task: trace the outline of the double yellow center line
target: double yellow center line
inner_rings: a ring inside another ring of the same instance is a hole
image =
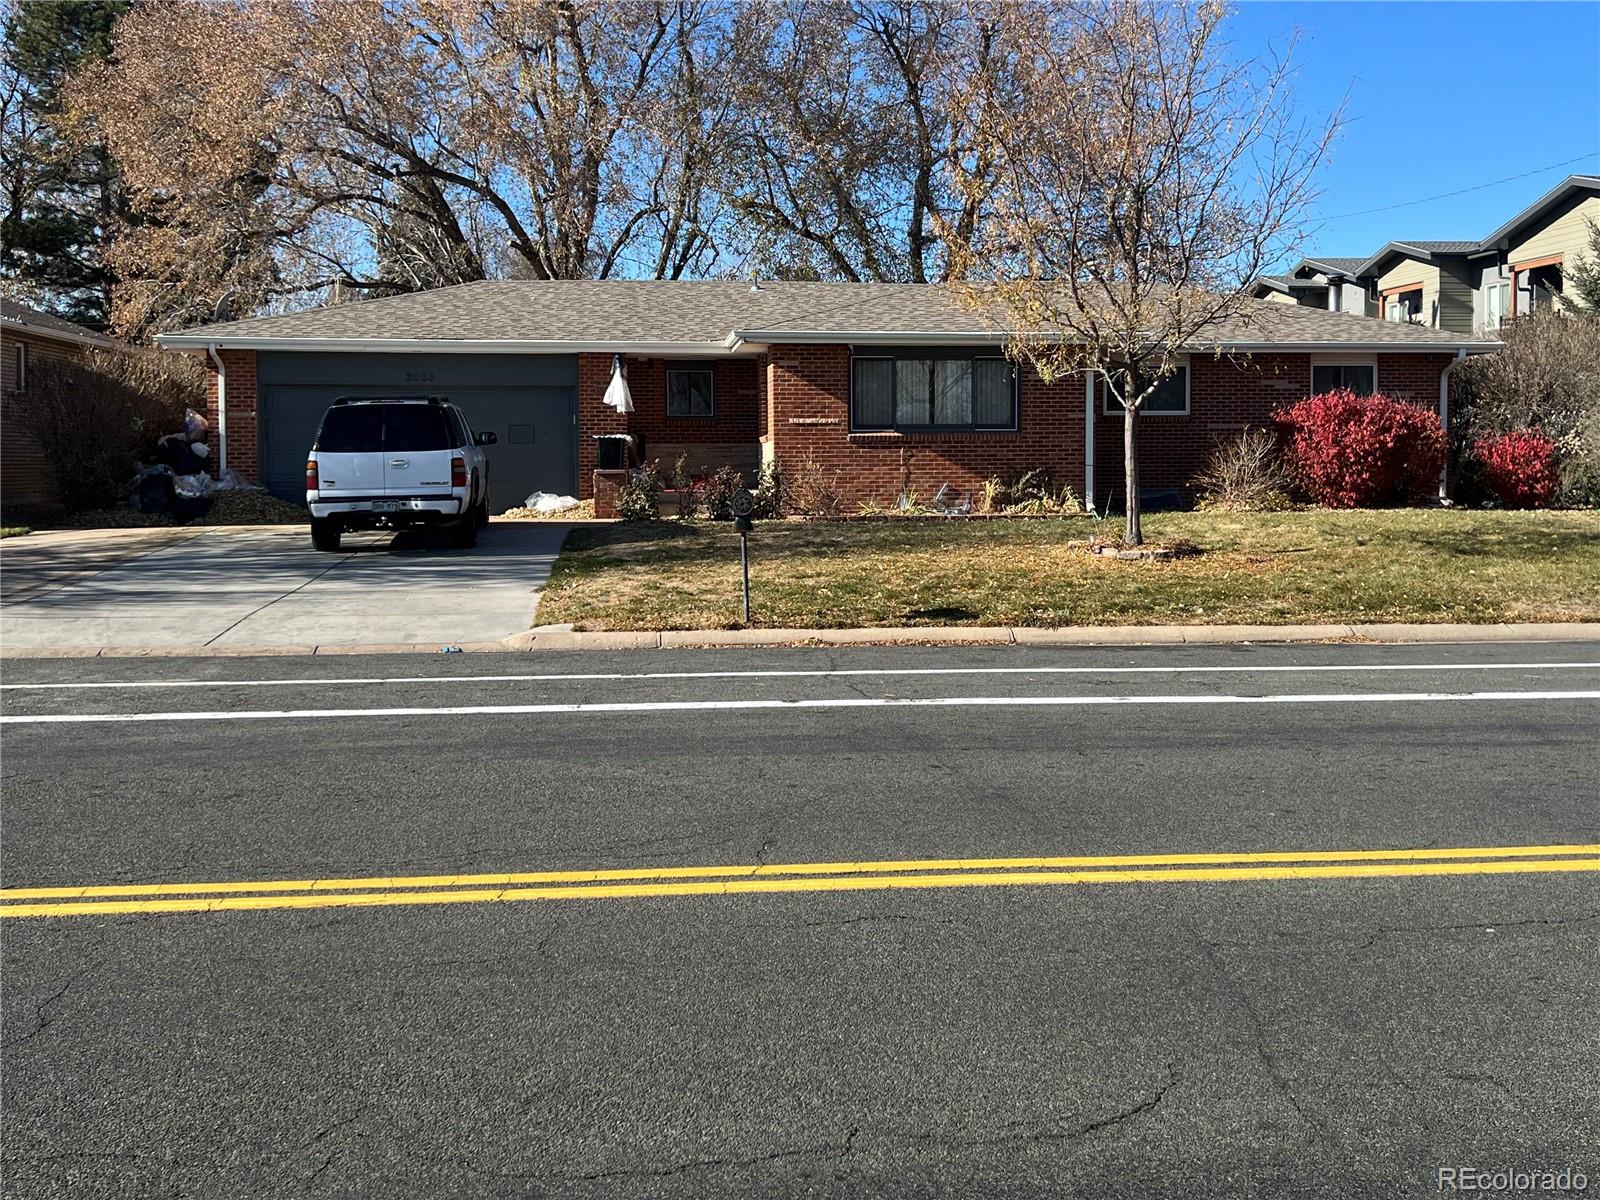
[[[1600,844],[1463,848],[906,860],[571,870],[515,873],[104,885],[0,889],[0,918],[59,917],[345,907],[365,907],[907,889],[1104,884],[1145,884],[1600,872]]]

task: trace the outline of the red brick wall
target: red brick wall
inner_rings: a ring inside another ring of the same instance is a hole
[[[1456,359],[1453,354],[1391,354],[1377,356],[1377,389],[1392,398],[1405,400],[1436,411],[1438,404],[1438,389],[1440,373]]]
[[[987,477],[1049,467],[1057,484],[1080,490],[1083,474],[1083,385],[1080,376],[1046,385],[1031,372],[1023,372],[1019,431],[950,434],[850,433],[848,409],[850,354],[845,346],[784,346],[771,349],[768,386],[771,398],[772,445],[781,470],[793,477],[810,460],[830,475],[839,472],[839,492],[848,506],[872,499],[884,504],[892,502],[906,483],[926,499],[947,482],[955,492],[975,495]]]
[[[612,356],[605,354],[579,354],[578,359],[578,486],[580,499],[592,499],[594,495],[593,474],[597,465],[597,453],[593,436],[599,434],[628,432],[629,414],[623,414],[603,403],[603,397],[610,380]]]
[[[782,346],[771,348],[768,383],[772,445],[782,470],[793,476],[809,459],[839,477],[841,496],[851,505],[870,499],[891,503],[906,483],[926,498],[945,482],[958,492],[976,493],[986,478],[1040,468],[1050,468],[1056,483],[1082,492],[1084,481],[1084,387],[1081,375],[1044,384],[1030,368],[1023,369],[1019,431],[1007,433],[928,434],[850,433],[848,410],[850,354],[846,346]],[[1259,354],[1236,360],[1196,354],[1190,361],[1190,412],[1187,416],[1141,414],[1138,431],[1142,488],[1186,490],[1217,444],[1249,426],[1266,424],[1276,408],[1308,394],[1311,356],[1304,354]],[[1379,355],[1379,389],[1431,409],[1436,406],[1439,374],[1452,355]],[[1103,400],[1096,405],[1095,437],[1096,499],[1101,504],[1122,487],[1122,417],[1103,414]]]
[[[1310,358],[1302,354],[1257,354],[1238,360],[1197,353],[1190,358],[1190,412],[1187,416],[1141,413],[1137,423],[1141,489],[1185,489],[1203,468],[1217,443],[1230,439],[1249,426],[1268,424],[1275,408],[1302,399],[1309,390]],[[1114,490],[1120,503],[1123,480],[1123,421],[1121,416],[1104,414],[1103,385],[1096,407],[1096,501],[1103,505]]]
[[[665,383],[667,360],[628,358],[627,377],[635,412],[621,415],[602,402],[610,381],[612,356],[603,354],[578,355],[579,477],[580,498],[592,498],[596,456],[595,434],[629,432],[642,436],[646,457],[663,459],[663,469],[669,472],[677,452],[689,453],[691,468],[753,465],[759,438],[756,363],[754,359],[719,359],[714,363],[713,394],[714,416],[707,418],[676,418],[666,414]]]
[[[259,450],[257,416],[257,356],[254,350],[224,350],[219,352],[227,372],[226,404],[227,408],[227,467],[251,481],[259,480]],[[208,354],[206,359],[207,381],[206,399],[207,417],[211,427],[212,471],[220,466],[217,455],[219,445],[218,378],[215,367]]]
[[[80,356],[79,346],[8,329],[0,340],[0,502],[7,508],[52,508],[58,506],[56,478],[38,435],[39,412],[36,406],[39,384],[38,371],[55,362]],[[19,392],[16,368],[17,347],[23,345],[29,388]]]

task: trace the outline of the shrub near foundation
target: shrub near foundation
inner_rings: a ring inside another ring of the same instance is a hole
[[[1494,437],[1484,438],[1474,445],[1473,453],[1482,465],[1485,485],[1494,497],[1508,508],[1542,508],[1548,506],[1556,494],[1561,482],[1556,463],[1557,447],[1553,440],[1535,431],[1521,430]]]
[[[1291,507],[1291,479],[1277,438],[1267,430],[1249,429],[1216,447],[1196,484],[1200,507],[1224,511],[1275,511]]]
[[[1280,411],[1274,417],[1285,439],[1290,467],[1296,483],[1317,503],[1328,507],[1349,508],[1425,503],[1434,495],[1446,455],[1446,439],[1436,413],[1380,394],[1361,396],[1343,388],[1308,398]]]

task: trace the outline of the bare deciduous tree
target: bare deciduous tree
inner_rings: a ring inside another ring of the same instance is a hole
[[[243,309],[328,289],[376,295],[512,273],[538,278],[604,277],[620,273],[675,277],[707,269],[715,259],[721,211],[706,168],[729,117],[726,0],[669,0],[624,4],[472,0],[303,0],[299,3],[139,4],[118,24],[113,62],[77,80],[76,107],[103,129],[143,213],[160,218],[153,228],[125,225],[114,249],[129,283],[118,301],[119,324],[126,332],[193,321],[231,294]]]
[[[971,236],[992,181],[993,162],[978,135],[993,106],[1012,111],[1021,106],[1003,26],[982,1],[931,3],[920,0],[788,0],[742,10],[735,31],[736,83],[740,114],[721,182],[741,223],[740,234],[764,265],[781,273],[860,280],[926,282],[947,277],[956,258],[949,247]]]
[[[1018,109],[990,109],[980,145],[994,166],[997,185],[986,189],[984,214],[961,256],[959,293],[1007,330],[1012,353],[1048,377],[1093,370],[1124,413],[1125,543],[1141,544],[1137,434],[1140,409],[1190,350],[1217,349],[1226,327],[1253,320],[1247,282],[1295,248],[1313,195],[1313,182],[1339,121],[1311,125],[1297,117],[1290,99],[1288,58],[1242,60],[1232,57],[1220,37],[1221,5],[1170,6],[1150,0],[1042,0],[996,10],[1014,38],[1033,47],[1018,85],[1028,102]]]

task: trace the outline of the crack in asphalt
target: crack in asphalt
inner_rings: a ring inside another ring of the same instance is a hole
[[[629,1168],[585,1173],[556,1175],[546,1177],[571,1182],[598,1182],[617,1179],[658,1179],[672,1177],[699,1170],[724,1170],[754,1167],[795,1158],[823,1156],[845,1158],[854,1152],[854,1143],[860,1132],[859,1127],[851,1127],[842,1142],[790,1149],[744,1158],[709,1158],[689,1160],[660,1168]]]
[[[1449,1073],[1444,1077],[1459,1082],[1486,1084],[1498,1090],[1508,1098],[1512,1098],[1512,1092],[1505,1083],[1493,1075],[1485,1073],[1466,1072],[1468,1073]]]
[[[1377,928],[1362,945],[1362,949],[1370,948],[1381,938],[1387,935],[1396,935],[1474,930],[1488,932],[1505,929],[1536,926],[1557,927],[1587,923],[1600,919],[1600,910],[1570,917],[1558,918],[1527,918],[1505,921],[1499,921],[1491,918],[1477,921],[1440,924],[1424,924],[1408,926],[1386,926]]]
[[[1115,1128],[1155,1110],[1182,1081],[1173,1061],[1165,1063],[1166,1081],[1158,1086],[1155,1091],[1135,1103],[1072,1129],[1020,1128],[988,1136],[968,1138],[929,1134],[918,1135],[911,1140],[935,1141],[947,1146],[966,1148],[1001,1145],[1013,1142],[1035,1143],[1079,1140],[1105,1130]]]
[[[1265,1072],[1275,1089],[1295,1112],[1304,1126],[1321,1142],[1331,1142],[1327,1128],[1306,1110],[1267,1043],[1263,1017],[1246,989],[1239,986],[1219,959],[1215,948],[1191,928],[1185,926],[1193,940],[1201,947],[1204,958],[1227,996],[1245,1016],[1253,1037],[1255,1052]]]
[[[906,922],[920,924],[954,925],[959,923],[953,918],[922,917],[901,913],[863,915],[848,918],[808,920],[798,925],[777,926],[789,928],[815,928],[820,927],[839,928],[861,924],[881,922]]]
[[[74,984],[89,968],[85,967],[69,976],[56,992],[35,1002],[35,1027],[26,1034],[0,1042],[0,1049],[11,1049],[30,1041],[50,1027],[55,1022],[55,1017],[46,1014],[46,1010],[64,997]]]

